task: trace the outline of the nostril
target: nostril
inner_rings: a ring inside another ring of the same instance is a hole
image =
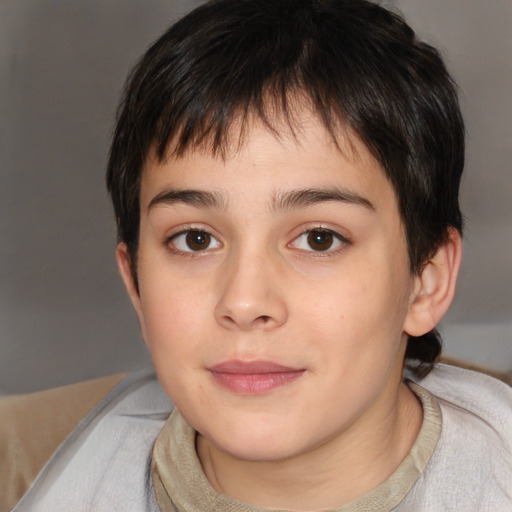
[[[230,324],[236,324],[235,320],[228,315],[225,315],[222,317],[224,321]]]

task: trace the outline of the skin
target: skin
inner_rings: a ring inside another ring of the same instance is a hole
[[[410,275],[406,240],[393,189],[376,161],[355,134],[345,133],[340,151],[313,115],[303,111],[300,134],[295,138],[283,128],[278,139],[254,120],[243,145],[224,159],[214,157],[205,148],[192,150],[181,157],[160,162],[150,154],[142,175],[140,237],[137,267],[139,290],[133,284],[126,247],[120,243],[117,252],[119,267],[136,310],[162,386],[187,421],[198,431],[196,449],[206,475],[214,488],[237,499],[260,506],[298,510],[318,510],[347,504],[384,481],[398,466],[413,445],[422,421],[421,405],[401,379],[407,332],[414,334],[431,329],[451,300],[453,278],[448,290],[441,278],[457,272],[458,251],[456,242],[421,276]],[[298,371],[300,376],[268,390],[256,386],[243,392],[225,388],[211,371],[216,364],[231,361],[269,361]],[[434,293],[445,301],[434,312]],[[310,234],[323,242],[312,246]],[[190,248],[188,241],[207,240]]]

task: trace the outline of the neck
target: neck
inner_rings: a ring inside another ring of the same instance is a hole
[[[215,489],[240,501],[263,507],[303,511],[322,510],[341,506],[356,499],[377,486],[389,477],[409,452],[418,434],[422,420],[421,406],[415,396],[403,383],[390,392],[396,394],[395,399],[390,401],[388,396],[381,397],[383,403],[392,404],[386,408],[378,407],[357,419],[354,423],[340,434],[308,452],[283,460],[266,462],[239,460],[225,453],[200,435],[197,440],[197,451],[207,478]]]

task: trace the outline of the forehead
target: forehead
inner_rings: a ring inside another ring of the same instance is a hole
[[[211,139],[189,148],[180,156],[173,154],[171,141],[166,157],[160,159],[153,147],[144,166],[141,183],[141,208],[145,209],[155,195],[166,188],[218,190],[227,198],[238,195],[251,196],[257,192],[276,195],[280,191],[295,188],[308,188],[342,187],[360,196],[369,195],[376,204],[394,202],[394,193],[380,165],[354,131],[346,125],[338,127],[335,137],[327,130],[319,119],[306,108],[293,115],[293,120],[281,117],[274,119],[271,125],[255,117],[243,122],[233,122],[222,152],[216,152]]]

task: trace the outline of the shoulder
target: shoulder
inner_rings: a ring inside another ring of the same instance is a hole
[[[23,495],[51,455],[82,418],[113,388],[122,380],[125,374],[117,374],[101,378],[29,394],[0,397],[0,461],[0,488],[7,490],[0,496],[0,510],[8,510]]]
[[[487,450],[494,450],[507,454],[509,467],[512,463],[512,387],[501,381],[482,373],[470,370],[447,365],[438,365],[420,384],[436,397],[441,410],[443,422],[443,437],[451,442],[465,443],[467,449],[470,442]]]
[[[157,510],[152,504],[151,489],[148,485],[151,467],[151,450],[153,443],[174,406],[159,385],[153,370],[140,370],[125,377],[86,414],[58,447],[14,509],[18,511],[43,511],[66,512],[70,510]]]
[[[455,407],[459,410],[465,411],[476,418],[481,418],[490,426],[503,433],[509,442],[512,437],[512,387],[505,383],[488,375],[475,371],[439,363],[429,375],[418,383],[429,390],[438,400],[442,408]]]
[[[419,382],[420,386],[426,389],[435,397],[441,411],[442,427],[440,439],[430,461],[409,497],[425,505],[424,510],[509,510],[512,505],[512,490],[510,486],[512,479],[512,388],[503,382],[482,373],[440,364],[429,375]]]

